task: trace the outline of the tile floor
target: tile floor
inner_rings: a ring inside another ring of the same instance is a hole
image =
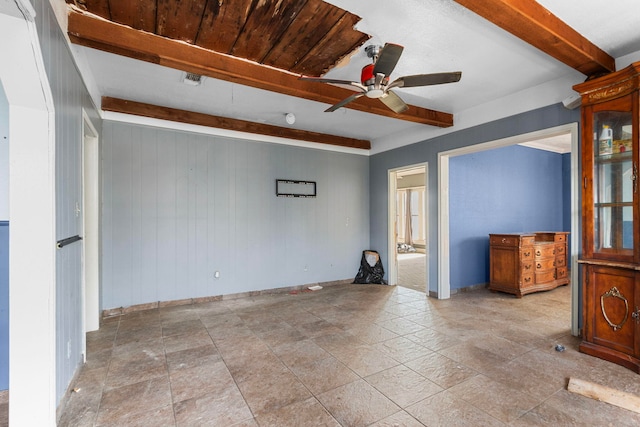
[[[0,391],[0,427],[8,426],[8,401],[9,395],[7,390],[2,390],[4,391]]]
[[[502,426],[574,425],[579,426],[640,426],[640,414],[566,392],[566,383],[571,376],[640,395],[640,376],[626,369],[577,352],[578,339],[569,336],[569,287],[518,298],[485,290],[456,294],[449,300],[438,301],[408,288],[378,285],[336,285],[315,292],[270,295],[143,311],[105,320],[100,330],[88,334],[88,359],[78,376],[59,426]],[[553,350],[557,343],[567,346],[563,353]]]
[[[426,255],[419,253],[410,253],[406,254],[397,254],[398,276],[398,285],[408,288],[423,292],[426,292]]]

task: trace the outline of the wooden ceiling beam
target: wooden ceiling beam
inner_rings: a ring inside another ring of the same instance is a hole
[[[615,59],[592,43],[575,30],[534,0],[454,0],[459,4],[474,12],[503,29],[569,66],[588,76],[598,75],[615,71]]]
[[[71,41],[74,43],[184,71],[200,74],[218,79],[332,105],[352,95],[353,91],[334,86],[299,80],[298,75],[238,58],[208,50],[182,42],[172,40],[108,21],[71,8],[69,12],[68,31]],[[347,108],[396,119],[440,127],[449,127],[453,125],[453,114],[412,106],[403,114],[396,114],[378,100],[362,97],[348,105]]]
[[[372,147],[370,141],[301,130],[259,123],[183,110],[109,97],[102,97],[102,110],[177,122],[235,131],[313,142],[338,146],[368,150]]]

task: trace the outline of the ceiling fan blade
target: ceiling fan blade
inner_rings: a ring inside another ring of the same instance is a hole
[[[433,85],[456,82],[460,80],[462,73],[460,72],[450,72],[446,73],[423,74],[399,77],[388,86],[389,88],[400,87],[413,87]]]
[[[336,79],[332,79],[312,77],[300,76],[299,80],[315,82],[323,83],[338,84],[347,85],[356,87],[366,93],[366,88],[361,83],[352,81]]]
[[[384,47],[381,50],[376,61],[373,73],[376,75],[380,73],[388,76],[391,74],[399,60],[404,48],[401,46],[396,44],[386,43]]]
[[[332,112],[359,98],[363,96],[365,94],[363,93],[356,93],[352,95],[325,110],[325,112]]]
[[[382,97],[378,98],[381,101],[389,108],[393,111],[399,114],[407,110],[409,106],[397,95],[391,91],[387,91]]]

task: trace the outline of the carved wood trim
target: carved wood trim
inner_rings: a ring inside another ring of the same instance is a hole
[[[640,62],[636,62],[621,70],[596,79],[589,80],[574,86],[573,89],[582,95],[582,104],[592,104],[613,99],[629,94],[636,90],[640,89]]]

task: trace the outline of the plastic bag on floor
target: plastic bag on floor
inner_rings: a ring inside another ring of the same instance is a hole
[[[363,251],[359,270],[355,278],[353,283],[358,284],[386,284],[386,281],[383,279],[384,275],[384,270],[378,252],[370,250]]]

